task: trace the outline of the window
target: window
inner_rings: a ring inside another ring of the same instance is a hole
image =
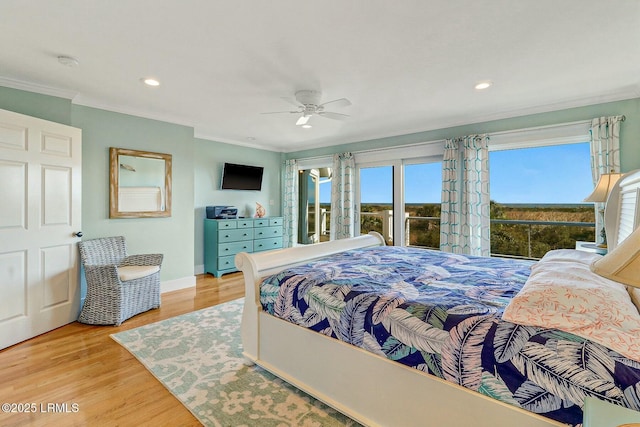
[[[387,156],[393,160],[378,161],[369,163],[357,162],[358,170],[360,217],[360,234],[376,231],[382,234],[389,245],[415,246],[439,248],[439,225],[441,192],[442,190],[441,179],[442,158],[441,154],[427,157],[402,158],[396,159],[387,151]],[[414,148],[412,153],[405,151],[393,154],[406,156],[426,151]],[[432,144],[427,147],[432,150],[442,150],[442,145]]]
[[[532,258],[541,258],[549,249],[574,248],[576,241],[595,241],[593,222],[595,218],[593,204],[581,202],[593,189],[590,166],[590,148],[588,142],[574,143],[491,151],[489,156],[490,170],[491,217],[491,254]]]

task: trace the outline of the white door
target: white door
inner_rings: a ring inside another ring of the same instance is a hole
[[[74,321],[79,314],[79,278],[77,242],[81,224],[81,129],[66,126],[0,109],[0,349],[14,344]]]

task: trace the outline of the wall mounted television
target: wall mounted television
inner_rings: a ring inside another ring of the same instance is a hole
[[[263,177],[263,167],[237,164],[231,163],[224,163],[221,184],[221,189],[226,190],[247,190],[260,191]]]

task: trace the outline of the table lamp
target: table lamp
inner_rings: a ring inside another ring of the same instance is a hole
[[[602,174],[599,179],[593,192],[588,197],[584,199],[584,202],[605,203],[610,193],[614,186],[623,174],[621,173],[616,173],[612,171],[611,173]],[[602,226],[601,235],[603,242],[597,245],[598,247],[607,248],[606,231],[604,225],[604,205],[598,210],[598,211],[602,219]]]

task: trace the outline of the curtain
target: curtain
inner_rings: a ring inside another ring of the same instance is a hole
[[[295,245],[297,241],[298,223],[298,169],[296,159],[285,160],[283,206],[283,247],[290,247]]]
[[[590,130],[591,138],[590,146],[591,150],[591,169],[594,188],[602,174],[613,172],[620,172],[620,122],[624,120],[624,116],[613,116],[611,117],[601,117],[593,119]],[[602,230],[604,225],[604,217],[598,213],[603,212],[605,203],[595,203],[596,221],[596,230]],[[602,242],[602,237],[595,236],[598,243]]]
[[[359,217],[358,208],[355,202],[354,188],[355,182],[355,159],[352,153],[333,154],[333,166],[331,200],[330,239],[333,240],[354,237],[359,223]]]
[[[463,254],[490,256],[490,207],[488,147],[489,137],[485,135],[473,135],[460,138],[446,140],[443,162],[443,172],[441,216],[441,237],[440,250]]]

